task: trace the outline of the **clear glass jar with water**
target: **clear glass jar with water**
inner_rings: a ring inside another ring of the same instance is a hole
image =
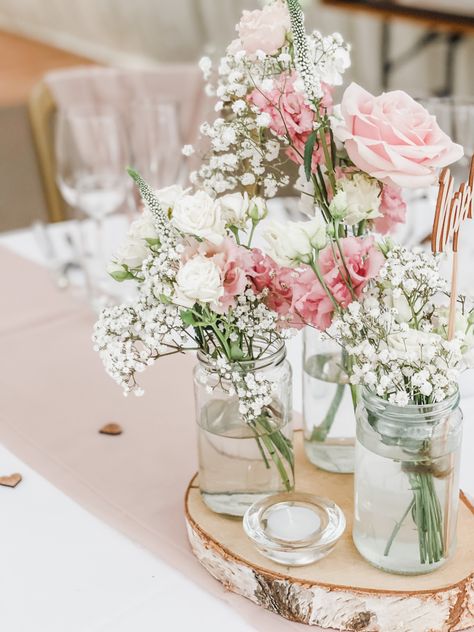
[[[291,368],[286,359],[286,347],[279,341],[260,354],[256,360],[239,362],[238,370],[261,375],[273,384],[272,403],[264,408],[260,416],[250,425],[239,412],[239,401],[236,395],[228,395],[227,386],[213,370],[208,358],[200,352],[194,374],[195,398],[198,432],[199,474],[199,485],[202,497],[207,506],[214,512],[237,516],[242,516],[250,505],[270,494],[294,490],[294,459],[292,441],[292,379]]]
[[[366,560],[382,570],[400,574],[421,574],[435,570],[451,558],[455,550],[459,489],[460,450],[462,431],[462,414],[459,408],[459,393],[455,394],[438,404],[395,406],[364,389],[357,411],[357,429],[355,483],[355,500],[353,538],[357,549]]]
[[[304,331],[303,388],[304,441],[306,455],[311,462],[320,468],[331,472],[350,473],[354,471],[355,419],[353,397],[347,374],[346,362],[340,346],[331,341],[321,341],[320,334],[311,327],[306,327]]]

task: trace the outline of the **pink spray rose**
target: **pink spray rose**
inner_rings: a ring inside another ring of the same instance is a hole
[[[234,41],[230,47],[230,52],[234,52],[239,49],[244,49],[247,54],[252,55],[260,50],[269,55],[275,54],[285,44],[286,34],[290,29],[290,20],[286,3],[277,2],[265,6],[262,10],[244,11],[240,23],[236,26],[239,36],[239,40]]]
[[[267,91],[256,89],[248,96],[249,101],[258,107],[260,111],[269,114],[271,121],[269,127],[277,135],[282,137],[288,134],[294,146],[287,149],[286,153],[290,159],[298,164],[302,164],[303,160],[305,143],[313,129],[314,113],[307,104],[303,93],[295,89],[296,73],[289,74],[283,73],[274,80],[274,89]],[[332,106],[332,95],[329,87],[323,84],[324,95],[321,102],[321,107],[329,111]],[[313,160],[314,167],[321,162],[323,156],[322,150],[315,145]]]
[[[462,157],[464,148],[454,143],[439,127],[434,116],[430,115],[424,107],[402,91],[393,91],[374,96],[353,82],[345,91],[341,103],[342,124],[335,129],[335,136],[343,142],[350,158],[358,168],[388,184],[411,188],[428,186],[434,183],[438,169],[453,163]]]
[[[321,251],[318,261],[321,273],[325,283],[338,305],[345,309],[354,300],[349,285],[357,299],[360,295],[367,282],[375,277],[384,263],[384,257],[375,244],[373,237],[360,238],[354,237],[348,237],[340,240],[345,266],[339,255],[335,260],[333,248],[329,245]],[[305,267],[295,284],[293,291],[293,302],[292,309],[296,316],[324,331],[331,324],[335,308],[333,302],[311,268]]]
[[[374,227],[377,232],[382,234],[386,234],[393,231],[397,224],[406,222],[406,204],[402,196],[400,187],[396,187],[391,185],[385,184],[382,189],[380,205],[379,210],[382,215],[374,220]]]

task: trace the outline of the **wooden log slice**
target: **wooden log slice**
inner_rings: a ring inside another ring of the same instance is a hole
[[[458,547],[454,559],[433,573],[417,576],[392,575],[376,569],[363,560],[354,547],[351,536],[352,526],[353,476],[345,474],[332,474],[318,470],[307,461],[303,448],[302,433],[297,432],[295,444],[297,463],[297,490],[330,497],[344,510],[348,528],[332,553],[321,561],[305,567],[287,567],[276,564],[259,554],[245,534],[240,519],[224,517],[209,510],[200,498],[197,477],[192,478],[186,494],[185,512],[188,535],[193,552],[203,566],[228,589],[245,597],[265,608],[290,620],[336,630],[375,632],[449,632],[474,629],[474,508],[462,493],[458,523]]]

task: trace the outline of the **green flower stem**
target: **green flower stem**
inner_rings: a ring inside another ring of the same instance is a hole
[[[392,545],[399,532],[402,525],[410,512],[417,529],[420,561],[421,564],[431,564],[439,562],[445,555],[443,539],[443,514],[440,502],[435,488],[433,475],[429,472],[409,472],[408,476],[413,493],[413,497],[408,507],[400,520],[395,526],[391,534],[384,551],[384,555],[388,556]]]
[[[256,441],[265,463],[266,467],[270,469],[270,460],[273,462],[277,469],[286,491],[292,491],[294,484],[294,457],[292,444],[282,431],[273,429],[267,415],[262,414],[251,425],[256,434]]]
[[[323,442],[326,440],[334,422],[337,413],[343,398],[345,388],[346,384],[337,384],[335,393],[328,410],[323,420],[319,425],[314,427],[311,434],[310,441]]]

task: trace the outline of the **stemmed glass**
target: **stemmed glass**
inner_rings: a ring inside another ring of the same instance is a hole
[[[130,109],[130,138],[132,158],[132,164],[155,189],[161,188],[184,181],[183,163],[181,149],[183,145],[179,126],[178,105],[173,102],[154,100],[142,100],[133,102]]]
[[[106,277],[101,273],[105,269],[104,250],[105,234],[103,228],[104,218],[118,210],[126,199],[130,184],[126,172],[126,167],[129,162],[127,144],[122,122],[117,111],[109,107],[78,105],[59,111],[56,120],[55,146],[57,182],[65,201],[81,215],[92,219],[95,225],[96,245],[91,254],[89,244],[82,250],[86,271],[86,282],[93,301],[94,290],[100,290]],[[84,245],[86,232],[83,225],[81,232]]]

